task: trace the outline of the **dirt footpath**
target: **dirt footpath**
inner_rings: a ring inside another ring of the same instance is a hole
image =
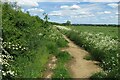
[[[70,67],[70,71],[72,75],[72,78],[89,78],[92,74],[101,70],[101,68],[97,65],[94,63],[97,61],[85,60],[84,58],[85,56],[89,54],[89,53],[81,48],[75,44],[65,36],[63,34],[64,38],[69,42],[68,46],[70,46],[61,50],[66,51],[67,51],[71,54],[70,55],[74,57],[74,61],[71,65],[70,63],[69,69]]]

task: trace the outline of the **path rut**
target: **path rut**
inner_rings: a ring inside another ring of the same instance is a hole
[[[52,56],[47,64],[47,67],[43,75],[43,78],[47,78],[45,80],[49,78],[50,80],[52,77],[53,73],[53,69],[55,69],[56,65],[57,58],[54,56]]]
[[[99,66],[95,64],[96,62],[97,61],[87,60],[83,58],[87,55],[89,55],[89,53],[75,44],[65,36],[63,35],[64,38],[69,42],[68,45],[69,47],[62,49],[62,51],[66,51],[70,53],[71,57],[72,55],[74,59],[74,63],[73,61],[72,64],[69,65],[70,73],[71,71],[72,78],[90,78],[90,76],[94,73],[98,72],[102,70]]]

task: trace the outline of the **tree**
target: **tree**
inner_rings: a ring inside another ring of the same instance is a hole
[[[21,11],[21,7],[17,5],[17,2],[13,2],[15,3],[11,3],[11,6],[17,11]]]
[[[66,25],[71,25],[71,22],[68,20],[67,19]]]
[[[43,12],[44,20],[44,27],[45,27],[49,26],[49,22],[47,21],[51,18],[48,17],[48,14],[44,13]]]

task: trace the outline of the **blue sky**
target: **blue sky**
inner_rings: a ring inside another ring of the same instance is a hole
[[[47,2],[43,3],[39,3],[40,6],[38,7],[42,9],[47,13],[48,13],[49,17],[50,17],[50,21],[61,22],[59,23],[67,22],[65,21],[69,20],[73,23],[84,24],[96,24],[94,23],[99,24],[117,24],[118,22],[118,11],[117,6],[115,6],[116,3],[105,3],[89,2],[82,2],[78,3],[74,2],[55,2],[49,3],[51,2]],[[41,17],[43,17],[39,14],[37,14]],[[114,4],[114,6],[112,5]]]
[[[17,4],[22,7],[22,11],[24,12],[29,11],[31,15],[37,15],[42,18],[43,18],[43,15],[41,15],[45,12],[49,15],[50,21],[54,22],[63,23],[67,21],[68,20],[69,20],[74,24],[118,24],[118,7],[117,0],[114,0],[117,2],[115,2],[111,0],[106,0],[109,2],[104,2],[104,0],[100,2],[96,2],[95,0],[84,1],[70,0],[65,2],[64,0],[56,2],[57,1],[51,0],[51,2],[46,0],[47,1],[41,0],[42,1],[37,1],[33,0],[29,1],[19,0]]]

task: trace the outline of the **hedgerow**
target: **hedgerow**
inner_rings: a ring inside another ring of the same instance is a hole
[[[52,55],[56,55],[59,53],[59,49],[58,48],[65,46],[66,46],[67,43],[59,32],[58,32],[51,26],[47,20],[49,18],[45,18],[44,20],[41,19],[37,16],[29,16],[31,15],[27,12],[28,13],[23,13],[19,8],[15,7],[16,5],[14,4],[2,3],[2,26],[3,28],[2,32],[2,36],[0,39],[2,42],[2,43],[1,47],[3,51],[1,56],[3,57],[1,59],[0,57],[0,62],[2,65],[2,72],[3,80],[7,79],[24,78],[42,78],[43,74],[43,73],[45,70],[46,66],[45,66],[48,61],[48,57],[49,58],[52,53]],[[47,14],[44,14],[44,16],[47,16]]]

